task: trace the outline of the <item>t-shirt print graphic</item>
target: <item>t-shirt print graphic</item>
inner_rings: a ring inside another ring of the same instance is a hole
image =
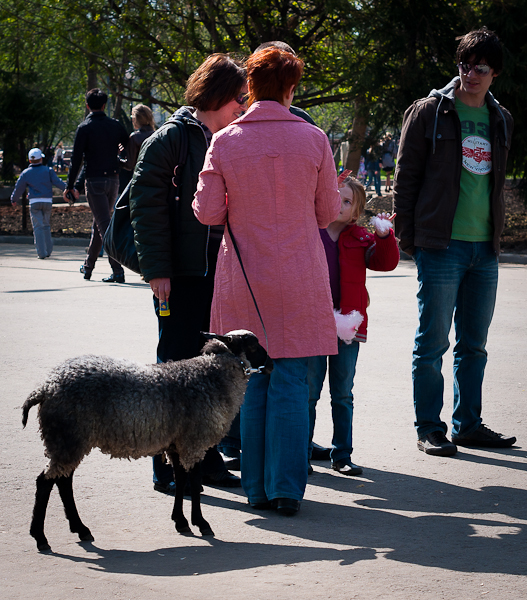
[[[491,172],[492,168],[492,160],[491,143],[482,137],[476,135],[466,136],[462,143],[463,167],[470,172],[479,175],[485,175]]]

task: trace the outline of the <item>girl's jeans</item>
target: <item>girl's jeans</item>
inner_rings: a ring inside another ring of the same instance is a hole
[[[442,358],[449,346],[449,335],[453,316],[456,342],[453,352],[454,360],[453,372],[454,376],[452,434],[458,436],[468,436],[481,425],[482,385],[487,358],[486,345],[488,331],[494,311],[498,276],[498,261],[490,242],[471,242],[451,240],[449,247],[443,250],[416,248],[414,258],[417,266],[419,286],[417,296],[418,300],[419,324],[416,333],[412,369],[417,436],[421,438],[434,431],[447,431],[447,426],[440,418],[443,402],[444,383],[442,373]]]
[[[310,357],[308,374],[309,392],[310,441],[309,456],[311,456],[313,434],[316,416],[316,405],[321,393],[329,361],[329,380],[333,426],[332,450],[330,454],[332,462],[349,459],[353,450],[352,443],[353,397],[352,391],[360,342],[354,341],[349,345],[339,340],[339,353],[335,355]]]

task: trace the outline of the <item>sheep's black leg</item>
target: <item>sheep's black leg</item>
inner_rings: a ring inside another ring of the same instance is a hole
[[[192,524],[198,526],[202,535],[209,535],[213,536],[214,534],[208,522],[204,518],[201,511],[201,499],[200,495],[202,487],[201,484],[201,464],[199,463],[192,467],[189,473],[191,492],[191,520]]]
[[[30,530],[30,534],[36,541],[39,552],[52,552],[44,532],[44,524],[48,502],[53,486],[57,480],[53,479],[46,479],[44,471],[36,478],[36,487],[35,502]]]
[[[72,485],[73,473],[67,477],[60,477],[56,479],[57,485],[64,508],[65,513],[70,525],[70,532],[78,534],[81,541],[93,541],[94,539],[90,531],[82,522],[80,518],[75,504]]]
[[[187,473],[181,465],[179,461],[179,457],[177,453],[171,453],[170,458],[173,466],[176,486],[175,491],[175,497],[173,510],[171,518],[175,523],[176,530],[182,534],[190,533],[191,531],[188,522],[183,513],[183,502],[185,486],[187,478]]]

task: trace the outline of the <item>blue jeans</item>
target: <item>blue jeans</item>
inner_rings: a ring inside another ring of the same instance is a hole
[[[53,248],[53,242],[51,234],[50,220],[52,209],[52,202],[34,202],[30,204],[30,216],[32,224],[37,254],[39,258],[45,258],[51,255]]]
[[[376,171],[370,170],[369,169],[367,180],[365,184],[365,188],[367,188],[371,183],[373,180],[376,192],[378,196],[381,195],[381,180],[380,171],[374,172]]]
[[[307,470],[309,431],[309,411],[308,407],[309,391],[307,381],[308,358],[273,358],[274,367],[271,375],[255,374],[250,378],[241,412],[241,443],[242,447],[241,462],[242,485],[251,503],[264,502],[278,498],[287,498],[302,500],[307,482]]]
[[[321,393],[329,361],[329,380],[333,426],[332,450],[330,454],[332,462],[349,459],[353,451],[352,442],[353,398],[352,392],[359,348],[359,342],[355,341],[348,345],[339,340],[339,351],[337,355],[310,357],[308,374],[309,394],[310,440],[309,456],[311,455],[313,434],[316,416],[316,405]]]
[[[419,286],[417,296],[418,300],[419,324],[416,332],[412,369],[417,436],[421,438],[434,431],[447,431],[447,425],[439,419],[443,404],[444,381],[442,374],[442,357],[449,346],[448,337],[454,315],[456,345],[453,350],[454,397],[452,423],[452,435],[467,436],[481,425],[482,385],[487,358],[486,345],[488,331],[494,311],[498,276],[498,260],[490,242],[468,242],[452,240],[446,250],[416,248],[414,259],[417,265]]]

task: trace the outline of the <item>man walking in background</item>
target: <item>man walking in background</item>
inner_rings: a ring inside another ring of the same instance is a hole
[[[119,144],[126,148],[128,141],[128,135],[125,129],[117,120],[109,118],[104,112],[107,101],[107,94],[95,87],[86,94],[86,105],[90,112],[86,118],[77,128],[68,180],[67,189],[64,193],[64,198],[68,201],[68,194],[74,194],[77,199],[80,195],[74,186],[83,158],[85,173],[85,185],[87,200],[93,214],[92,234],[86,259],[80,270],[85,279],[89,280],[102,247],[102,240],[110,221],[112,211],[117,198],[119,185]],[[101,281],[112,283],[125,283],[123,267],[113,259],[108,257],[113,274]]]
[[[499,448],[512,446],[517,439],[493,431],[481,423],[482,385],[487,358],[486,341],[493,314],[497,289],[499,241],[504,224],[504,206],[503,191],[507,158],[513,127],[511,114],[497,102],[488,89],[503,68],[503,53],[500,41],[493,32],[483,28],[464,35],[458,47],[456,58],[459,74],[444,89],[431,91],[428,97],[415,102],[405,113],[394,183],[394,204],[397,215],[395,228],[402,250],[413,256],[417,267],[419,285],[418,294],[419,325],[416,333],[412,369],[418,449],[430,455],[449,456],[456,454],[456,445]],[[446,438],[447,426],[440,418],[443,402],[442,356],[448,348],[452,316],[457,339],[454,349],[454,404],[452,420],[452,443]]]

